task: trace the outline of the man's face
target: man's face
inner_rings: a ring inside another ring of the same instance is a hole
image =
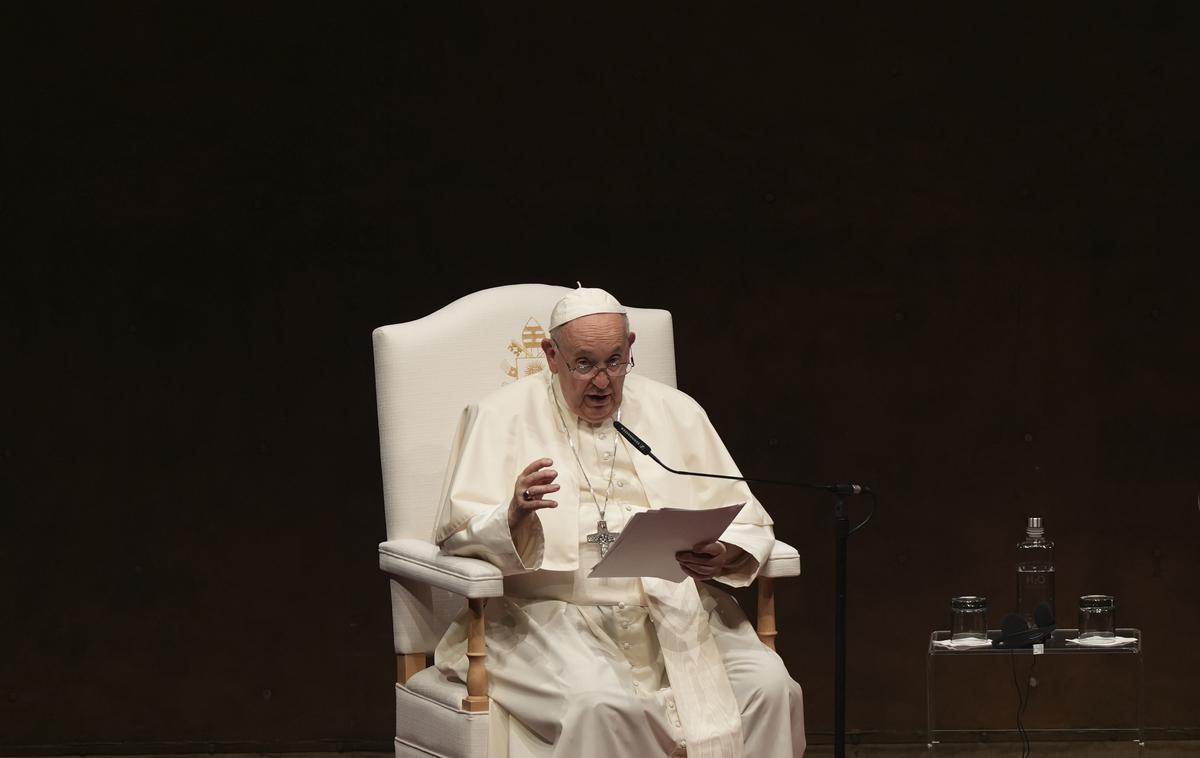
[[[622,363],[630,360],[630,349],[635,339],[635,334],[626,332],[626,320],[622,314],[596,314],[576,319],[562,326],[557,332],[557,342],[547,339],[542,344],[551,371],[559,376],[560,384],[567,407],[578,416],[591,423],[599,423],[612,416],[621,404],[624,374],[613,377],[603,370],[599,370],[589,378],[579,378],[587,372],[569,370],[580,365],[603,366],[611,362]]]

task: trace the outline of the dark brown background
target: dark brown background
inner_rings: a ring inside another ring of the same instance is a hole
[[[733,6],[418,9],[410,5],[143,4],[4,8],[4,269],[3,538],[0,542],[0,753],[388,747],[393,719],[390,614],[373,547],[383,536],[370,329],[419,317],[477,288],[525,281],[606,286],[628,303],[675,312],[680,384],[706,407],[745,470],[767,476],[871,481],[883,495],[875,522],[851,541],[849,724],[862,740],[922,740],[925,636],[946,623],[948,597],[970,591],[991,597],[994,625],[1013,602],[1012,550],[1026,515],[1042,515],[1058,545],[1060,610],[1068,621],[1081,591],[1115,592],[1121,621],[1147,633],[1148,720],[1161,734],[1199,735],[1199,446],[1196,243],[1197,5],[883,4],[791,9]],[[802,550],[806,573],[783,592],[781,652],[806,690],[813,741],[827,740],[832,724],[832,524],[825,500],[763,490],[783,536]],[[1040,724],[1070,716],[1069,698],[1035,701]]]

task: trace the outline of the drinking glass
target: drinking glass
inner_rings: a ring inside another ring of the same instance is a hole
[[[951,599],[951,636],[952,640],[965,639],[987,639],[986,615],[987,607],[987,601],[985,597],[979,596],[958,596]]]
[[[1078,622],[1080,639],[1095,638],[1111,638],[1115,636],[1115,601],[1112,595],[1093,594],[1080,596]]]

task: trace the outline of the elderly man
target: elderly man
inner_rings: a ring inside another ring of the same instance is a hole
[[[780,758],[803,755],[805,745],[801,693],[777,655],[763,645],[731,597],[699,582],[711,578],[735,587],[750,584],[773,544],[772,521],[744,483],[673,475],[635,455],[612,426],[615,418],[646,435],[665,458],[691,470],[733,473],[738,470],[700,406],[683,393],[632,373],[634,342],[624,307],[607,292],[582,287],[560,300],[551,314],[549,338],[542,345],[550,371],[509,385],[465,409],[452,450],[435,538],[447,553],[485,558],[505,573],[505,599],[488,604],[487,653],[493,707],[511,716],[508,754],[571,757],[663,756]],[[588,578],[603,553],[605,532],[619,532],[634,513],[661,506],[709,508],[745,502],[736,520],[718,540],[675,556],[689,577],[679,584],[655,578]],[[435,653],[436,666],[446,675],[466,681],[466,621],[453,623]]]

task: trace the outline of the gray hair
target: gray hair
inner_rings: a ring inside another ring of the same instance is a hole
[[[574,322],[574,320],[560,325],[548,332],[551,340],[558,344],[560,335],[565,327]],[[631,331],[629,318],[627,314],[613,314],[622,316],[624,321],[624,335],[627,339]]]

